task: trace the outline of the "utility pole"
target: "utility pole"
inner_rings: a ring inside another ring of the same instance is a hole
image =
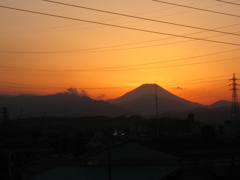
[[[7,159],[4,160],[6,164],[6,170],[5,174],[6,176],[6,180],[10,180],[11,178],[10,179],[11,173],[11,166],[10,157],[10,153],[8,147],[9,149],[9,139],[8,135],[9,137],[8,120],[8,111],[7,107],[3,107],[2,111],[3,115],[4,131],[4,147],[6,151],[6,153]]]
[[[159,126],[160,125],[159,120],[158,104],[158,90],[157,92],[158,88],[158,86],[156,83],[156,87],[155,85],[156,89],[155,88],[156,97],[156,112],[157,126],[157,138],[158,140],[160,136],[160,132],[158,131],[160,131]]]
[[[159,116],[158,109],[158,90],[157,92],[158,88],[157,83],[156,85],[156,90],[155,88],[156,93],[155,91],[156,95],[156,114],[157,120]]]
[[[112,180],[112,149],[114,142],[114,136],[113,138],[112,134],[110,134],[108,151],[108,180]]]
[[[232,103],[231,120],[235,122],[238,122],[239,120],[239,114],[238,99],[237,90],[240,90],[236,87],[240,85],[238,83],[237,85],[237,80],[240,80],[235,77],[235,72],[233,75],[233,78],[229,80],[232,81],[232,84],[229,85],[233,87],[229,90],[232,90]]]
[[[7,148],[8,144],[8,112],[7,107],[3,107],[3,115],[4,129],[5,133],[4,131],[5,141],[4,139],[5,143],[5,147]]]
[[[108,154],[108,180],[112,180],[112,167],[111,160],[112,162],[111,153],[111,147],[109,147]]]

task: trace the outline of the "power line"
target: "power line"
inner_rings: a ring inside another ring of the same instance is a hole
[[[110,24],[106,23],[81,19],[69,17],[57,15],[46,13],[39,12],[35,11],[28,10],[16,8],[6,6],[2,6],[1,4],[0,8],[2,8],[14,10],[25,12],[42,15],[48,16],[65,19],[77,21],[79,21],[96,24],[112,27],[118,28],[131,30],[143,32],[147,33],[158,34],[170,36],[183,38],[190,39],[198,40],[203,41],[215,43],[224,44],[229,45],[240,46],[240,44],[233,43],[220,41],[211,40],[199,38],[192,37],[181,35],[173,34],[169,33],[165,33],[161,32],[148,30],[136,28],[123,26]]]
[[[101,52],[115,51],[124,50],[137,49],[142,48],[146,48],[159,46],[176,44],[181,43],[194,41],[196,40],[189,40],[174,42],[165,43],[154,45],[150,45],[135,47],[124,48],[118,49],[112,49],[110,48],[129,46],[153,42],[172,39],[177,37],[170,37],[168,38],[156,39],[154,40],[144,41],[132,43],[122,44],[110,46],[97,47],[93,48],[79,49],[66,50],[50,51],[12,51],[0,50],[0,52],[4,53],[19,54],[50,54],[69,53],[76,53]],[[219,35],[212,36],[208,37],[204,37],[207,38],[211,38],[215,37],[224,36],[223,34]],[[194,32],[196,33],[186,34],[189,35],[197,34],[205,32],[203,31],[199,32]],[[237,25],[239,25],[238,23]]]
[[[174,9],[177,7],[170,7],[162,9],[146,12],[140,14],[147,14],[162,11],[160,12],[165,11],[170,9]],[[202,0],[198,1],[189,3],[187,3],[184,5],[193,4],[201,3],[207,0]],[[173,16],[171,15],[167,15],[165,16],[160,16],[162,17]],[[188,12],[190,11],[186,11],[184,12]],[[182,13],[184,13],[183,11]]]
[[[173,42],[158,44],[153,45],[149,45],[134,47],[122,48],[114,49],[110,49],[116,47],[129,46],[133,45],[140,44],[157,41],[162,40],[166,40],[174,38],[175,37],[170,37],[172,38],[167,38],[156,40],[132,43],[112,46],[99,47],[93,48],[70,50],[49,51],[12,51],[0,50],[0,52],[4,53],[19,54],[50,54],[69,53],[93,53],[115,51],[128,50],[144,48],[148,48],[161,46],[168,45],[176,44],[188,42],[194,41],[196,40],[188,40]],[[217,35],[217,36],[206,37],[204,38],[209,38],[223,36],[221,35]]]
[[[136,16],[124,14],[115,12],[102,10],[98,9],[92,8],[81,6],[75,5],[64,3],[48,0],[42,0],[44,1],[57,4],[73,7],[95,11],[105,13],[117,15],[132,18],[139,19],[149,21],[161,23],[172,25],[184,27],[189,28],[203,30],[213,32],[221,33],[225,34],[232,35],[240,36],[239,34],[235,34],[235,33],[221,31],[205,28],[198,27],[194,26],[180,24],[169,22],[163,21],[152,19]]]
[[[223,76],[218,76],[206,78],[194,79],[183,81],[176,82],[164,83],[160,84],[163,85],[167,86],[178,85],[182,85],[193,84],[204,83],[220,81],[227,80],[224,78],[225,79],[209,80],[210,79],[214,79],[219,78],[228,77],[231,75],[221,75]],[[0,87],[21,88],[39,89],[66,89],[66,87],[62,87],[46,86],[37,86],[26,84],[14,83],[12,82],[0,81],[0,84],[10,84],[8,85],[0,85]],[[73,87],[76,89],[95,90],[108,89],[115,89],[128,88],[133,86],[117,86],[115,87],[99,87],[95,88],[87,87]],[[193,81],[195,82],[190,82]]]
[[[217,1],[229,4],[240,6],[240,4],[232,2],[221,0],[215,0]]]
[[[98,50],[91,50],[85,51],[85,53],[88,52],[92,52],[90,53],[97,52],[106,52],[113,51],[128,50],[134,49],[147,48],[160,46],[169,45],[183,43],[194,41],[196,40],[185,40],[183,41],[178,41],[166,43],[151,45],[140,46],[136,47],[122,48],[114,49]],[[215,37],[224,36],[222,33],[221,35],[217,35],[208,37],[204,37],[207,39],[207,38],[211,38]],[[161,40],[166,40],[174,38],[175,37],[169,37],[171,38],[165,38]],[[201,33],[203,32],[199,32],[195,33],[191,33],[194,34],[196,34]],[[79,53],[77,52],[72,52],[75,53]]]
[[[217,80],[205,81],[195,82],[183,83],[179,83],[176,85],[186,85],[193,84],[206,83],[220,81],[226,81],[226,79],[221,79]]]
[[[160,44],[156,45],[152,45],[136,47],[129,48],[115,49],[109,49],[111,48],[129,46],[134,45],[147,43],[159,41],[173,39],[177,37],[167,37],[169,38],[165,38],[152,40],[137,42],[124,44],[120,44],[111,46],[107,46],[91,48],[81,49],[64,50],[52,51],[10,51],[0,50],[0,52],[4,53],[23,54],[48,54],[67,53],[72,53],[91,52],[98,52],[115,51],[124,50],[135,49],[153,47],[165,45],[169,45],[174,44],[188,42],[193,41],[195,40],[189,40],[174,42]],[[221,27],[220,27],[216,29],[221,29],[240,25],[239,22],[238,24],[234,24]],[[197,32],[186,34],[184,35],[192,35],[206,32],[204,31],[199,31],[201,32]],[[204,38],[210,38],[215,37],[224,36],[224,34],[220,34],[222,35],[218,35],[207,37]]]
[[[73,27],[80,26],[79,24],[77,25],[69,25],[53,27],[46,28],[30,29],[26,29],[11,31],[4,31],[0,32],[1,33],[15,33],[19,32],[24,33],[38,33],[47,32],[66,31],[70,31],[67,29],[61,29],[64,28],[69,28]],[[146,14],[147,14],[155,12],[163,11],[176,8],[177,7],[170,7],[172,8],[168,8],[152,11],[151,11],[140,13],[137,15]],[[174,16],[180,14],[191,12],[192,11],[185,11],[183,12],[177,13],[166,15],[156,17],[158,18],[163,17]],[[86,29],[84,30],[91,28],[97,28],[102,26],[92,26],[94,27],[89,27],[79,28],[82,29]],[[108,21],[112,21],[118,19],[123,19],[121,18],[112,18],[104,21],[104,22]],[[202,2],[207,0],[201,0],[199,1],[190,3],[190,4],[194,4]],[[132,21],[128,22],[121,23],[119,24],[124,24],[129,23],[136,22],[138,21]],[[215,7],[216,5],[215,6],[211,6],[211,7]],[[83,25],[82,23],[81,25]]]
[[[157,18],[166,17],[173,16],[181,14],[185,14],[190,12],[194,12],[196,10],[187,10],[189,11],[177,12],[173,14],[166,15],[164,16],[165,15],[154,17]],[[211,6],[205,7],[208,8],[218,7],[220,5],[215,5]],[[191,2],[191,4],[192,4],[192,3]]]
[[[66,87],[62,87],[46,86],[35,86],[27,84],[11,83],[13,82],[0,81],[0,84],[10,84],[8,85],[0,85],[0,87],[4,87],[17,88],[22,88],[39,89],[67,89]],[[76,89],[80,89],[93,90],[110,89],[113,89],[126,88],[130,86],[123,86],[121,87],[99,87],[95,88],[91,87],[75,87],[77,88],[73,87]]]
[[[214,79],[221,78],[222,81],[222,77],[225,81],[227,77],[231,76],[229,73],[228,75],[224,75],[211,77],[205,78],[192,79],[183,81],[183,82],[188,83],[192,83],[193,80],[193,83],[204,82],[206,82],[201,80],[205,80]],[[170,82],[171,86],[172,84],[176,84],[180,82]]]
[[[234,49],[232,50],[223,51],[211,53],[195,56],[188,57],[182,58],[173,59],[161,61],[156,62],[144,63],[130,65],[124,66],[105,67],[98,68],[84,69],[66,70],[54,70],[38,69],[28,68],[20,67],[4,66],[0,66],[0,68],[5,68],[19,70],[39,71],[48,72],[68,72],[75,71],[73,72],[80,71],[78,72],[82,71],[85,72],[89,71],[100,70],[112,69],[119,68],[136,67],[140,66],[151,65],[162,63],[174,62],[179,61],[190,59],[201,58],[199,57],[204,57],[221,54],[230,52],[239,51],[240,49]]]
[[[73,72],[80,71],[78,72],[82,71],[85,72],[89,71],[102,70],[112,69],[121,68],[136,67],[140,66],[151,65],[163,63],[173,62],[185,60],[189,59],[193,59],[197,58],[210,56],[215,55],[232,52],[237,51],[239,51],[240,49],[235,49],[231,50],[223,51],[211,53],[195,56],[188,57],[182,58],[173,59],[155,62],[145,63],[136,64],[124,66],[105,67],[99,68],[84,69],[66,70],[54,70],[38,69],[18,67],[4,66],[0,66],[0,68],[5,68],[19,70],[26,70],[35,71],[52,72],[68,72],[75,71]]]
[[[29,85],[27,87],[25,86],[13,86],[9,85],[11,86],[7,85],[8,86],[4,85],[0,85],[0,87],[15,88],[22,88],[37,89],[66,89],[66,87],[33,87]],[[88,88],[75,88],[78,89],[92,90],[111,89],[125,88],[127,87],[112,87],[96,88],[92,88],[86,87]]]
[[[13,33],[20,32],[27,33],[31,32],[29,33],[47,32],[54,32],[51,30],[57,31],[61,31],[57,29],[66,28],[80,26],[79,24],[77,25],[69,25],[53,27],[46,28],[30,29],[26,29],[11,31],[4,31],[0,32],[1,33]],[[155,12],[163,11],[171,9],[173,9],[176,7],[170,7],[172,8],[167,8],[159,10],[151,11],[140,13],[137,15],[143,14],[147,14]],[[169,15],[159,16],[162,17],[175,16],[175,15],[183,13],[192,12],[190,11],[183,11],[185,12],[171,14]],[[113,18],[106,20],[103,22],[110,21],[118,19],[123,19],[121,18]],[[199,1],[190,3],[190,4],[194,4],[199,3],[207,0],[201,0]],[[96,28],[96,26],[94,27],[88,27],[82,28],[80,29]],[[128,23],[137,22],[135,21],[129,21],[131,22],[126,22],[123,24]],[[62,31],[68,31],[67,30],[67,29],[63,30]],[[212,6],[210,7],[214,7],[216,6]],[[97,27],[99,27],[98,25]]]
[[[134,49],[144,48],[160,46],[165,45],[175,44],[185,42],[190,42],[188,41],[183,41],[168,43],[166,43],[158,45],[152,45],[137,47],[128,48],[116,49],[108,49],[110,48],[126,46],[130,46],[133,45],[146,43],[171,39],[175,38],[177,37],[171,37],[169,38],[165,38],[153,40],[137,42],[133,43],[122,44],[110,46],[97,47],[93,48],[79,49],[67,50],[49,51],[10,51],[0,50],[0,52],[6,53],[25,54],[46,54],[65,53],[70,53],[89,52],[97,52],[116,51],[123,50]],[[238,24],[234,24],[221,27],[215,29],[221,29],[240,25],[239,22]],[[190,35],[197,34],[205,32],[206,31],[202,31],[198,32],[186,34],[184,35]],[[215,36],[210,36],[213,37],[224,36],[222,35],[219,35]],[[209,38],[211,37],[206,37]],[[192,41],[191,39],[190,41]],[[105,49],[107,50],[104,50]]]
[[[207,64],[209,63],[220,62],[234,60],[240,59],[240,57],[235,57],[237,58],[232,58],[217,60],[208,61],[195,63],[189,63],[185,64],[173,65],[164,66],[156,67],[138,68],[132,69],[123,69],[107,70],[102,70],[103,72],[108,71],[127,71],[131,70],[129,71],[136,70],[145,70],[152,69],[167,68],[175,67],[188,66],[194,65]],[[93,72],[95,72],[94,70]]]
[[[151,0],[153,1],[166,4],[177,6],[187,8],[189,8],[202,11],[213,13],[224,15],[235,17],[238,17],[239,19],[240,15],[231,14],[222,12],[209,10],[200,8],[196,8],[196,7],[189,6],[178,4],[167,2],[162,1],[158,0]]]
[[[211,97],[211,98],[216,97],[217,97],[218,101],[219,99],[219,94],[217,95],[218,92],[222,93],[226,93],[225,85],[223,85],[223,82],[219,81],[215,83],[210,85],[209,83],[208,85],[204,84],[203,88],[205,88],[200,90],[202,91],[197,91],[190,89],[192,90],[188,89],[184,89],[187,91],[184,92],[184,96],[187,97],[190,95],[190,96],[196,98],[194,99],[199,99],[203,98],[204,99]],[[226,81],[226,79],[222,80],[225,81]],[[211,90],[211,94],[210,92]],[[207,92],[204,92],[205,91]]]
[[[140,70],[155,69],[164,68],[177,67],[195,65],[204,64],[218,62],[228,61],[233,60],[240,59],[240,57],[235,57],[237,58],[230,58],[218,60],[214,60],[202,62],[190,63],[174,65],[163,66],[157,67],[152,67],[138,68],[126,69],[122,69],[120,68],[131,67],[131,65],[127,66],[116,67],[102,68],[91,69],[73,70],[52,70],[36,69],[24,68],[5,66],[0,66],[0,67],[3,70],[8,69],[6,70],[12,69],[13,72],[14,68],[16,70],[22,70],[27,71],[25,70],[32,71],[49,72],[98,72],[115,71],[125,71]],[[166,62],[175,61],[179,61],[180,59],[177,59],[168,61]],[[145,65],[148,64],[150,63],[146,63]],[[183,58],[181,59],[182,60],[183,60]],[[145,64],[140,64],[143,65]],[[192,58],[194,58],[193,56]],[[154,64],[153,62],[152,64]],[[134,66],[133,64],[132,66]]]
[[[163,63],[173,62],[185,60],[189,59],[193,59],[203,57],[214,55],[225,53],[237,51],[239,51],[240,49],[233,49],[235,50],[231,50],[218,52],[213,53],[205,54],[202,55],[189,57],[181,58],[166,60],[158,62],[144,63],[131,65],[123,66],[108,67],[102,68],[96,68],[91,70],[103,70],[110,69],[119,68],[134,67],[140,66],[151,65]]]

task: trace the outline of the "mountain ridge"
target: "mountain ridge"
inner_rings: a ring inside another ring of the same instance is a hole
[[[101,115],[113,117],[122,115],[129,114],[128,110],[126,110],[120,107],[115,106],[103,101],[94,100],[86,96],[82,96],[74,94],[63,94],[59,93],[57,94],[42,96],[0,96],[0,107],[7,107],[11,118],[15,118],[22,117],[28,117],[51,116],[59,116],[63,117],[66,116],[70,117],[87,116],[94,116]]]
[[[186,100],[178,96],[177,96],[166,90],[160,86],[156,84],[145,83],[134,89],[117,98],[108,100],[106,101],[112,101],[114,100],[115,102],[118,101],[117,103],[119,103],[125,100],[126,99],[130,100],[131,99],[137,98],[142,95],[145,94],[154,94],[156,97],[156,91],[158,97],[162,97],[164,99],[174,99],[178,98],[178,100],[181,100],[186,101]]]
[[[98,116],[98,115],[111,117],[115,117],[125,115],[138,115],[147,118],[152,118],[156,117],[158,112],[159,118],[161,114],[172,116],[173,114],[195,112],[200,113],[199,109],[196,111],[197,108],[205,108],[207,112],[211,108],[213,112],[217,108],[225,107],[229,108],[231,103],[229,101],[221,100],[209,105],[204,105],[186,100],[173,94],[156,84],[144,84],[115,99],[105,101],[92,99],[88,97],[86,92],[83,91],[78,93],[76,89],[71,88],[66,92],[49,95],[41,96],[24,94],[16,96],[4,95],[0,95],[0,108],[7,107],[9,110],[10,117],[16,118],[27,117],[57,116],[64,117]]]
[[[177,96],[168,91],[161,87],[156,84],[144,84],[138,87],[118,98],[110,100],[108,100],[109,103],[120,106],[120,107],[124,107],[132,112],[135,112],[142,116],[147,117],[151,116],[156,115],[157,111],[156,105],[157,107],[158,105],[158,112],[161,113],[165,113],[169,111],[184,111],[204,106],[204,105],[198,103],[192,102]]]

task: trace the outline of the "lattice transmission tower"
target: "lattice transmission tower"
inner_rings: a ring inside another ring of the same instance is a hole
[[[235,123],[239,125],[239,114],[238,99],[237,90],[240,90],[237,87],[240,85],[236,82],[240,79],[237,79],[235,76],[235,72],[233,75],[233,78],[229,80],[233,82],[229,85],[233,87],[229,90],[232,90],[232,102],[231,117],[232,123]]]

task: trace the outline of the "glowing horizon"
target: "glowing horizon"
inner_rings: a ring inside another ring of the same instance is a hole
[[[0,31],[0,69],[1,73],[0,82],[0,94],[8,94],[12,95],[27,94],[45,95],[62,92],[71,87],[86,91],[93,99],[111,99],[119,97],[129,91],[145,83],[155,83],[172,93],[187,100],[204,104],[211,104],[219,100],[231,100],[231,95],[228,79],[232,78],[234,72],[238,78],[240,42],[239,25],[239,17],[234,17],[189,9],[146,0],[141,2],[134,0],[130,2],[126,0],[120,1],[104,0],[100,2],[96,0],[81,2],[73,0],[67,2],[71,4],[92,8],[178,24],[214,30],[222,32],[205,31],[197,29],[125,17],[55,4],[44,1],[36,1],[32,2],[26,1],[17,2],[12,0],[6,1],[0,0],[0,5],[33,11],[115,25],[151,31],[178,35],[183,37],[177,37],[160,34],[107,26],[67,19],[53,17],[1,8],[0,15],[1,26]],[[239,7],[215,1],[210,2],[193,0],[185,0],[177,3],[226,13],[239,15]],[[191,38],[202,39],[204,40],[195,40]]]

